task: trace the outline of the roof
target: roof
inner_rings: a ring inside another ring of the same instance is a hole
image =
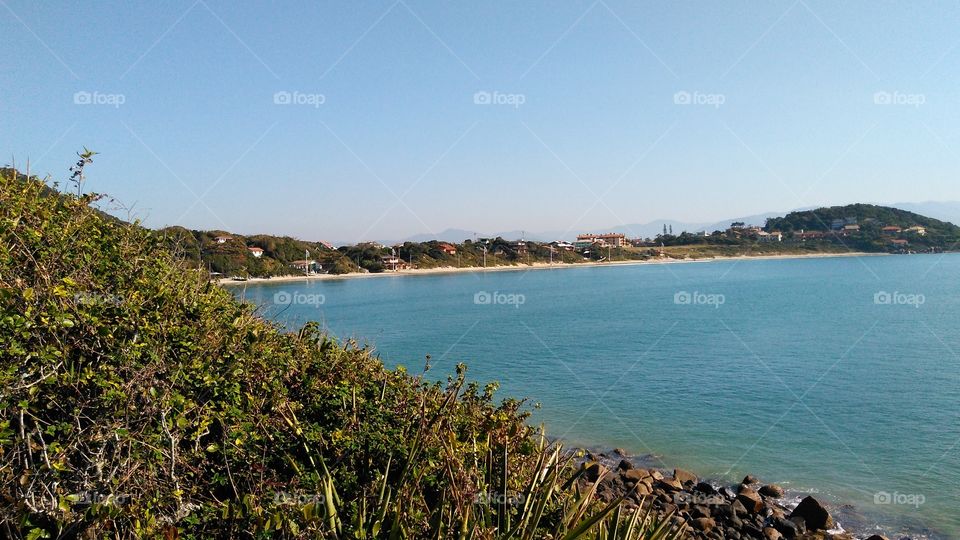
[[[253,246],[251,246],[247,248],[249,251],[257,251],[261,252],[265,251],[261,248]]]

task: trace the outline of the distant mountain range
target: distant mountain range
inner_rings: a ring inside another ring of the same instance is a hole
[[[626,224],[588,230],[587,229],[540,231],[525,231],[517,230],[494,232],[487,232],[450,228],[435,234],[424,233],[385,243],[390,244],[405,242],[423,242],[434,240],[459,243],[475,237],[490,238],[499,236],[505,239],[522,239],[544,242],[559,240],[574,240],[577,234],[588,232],[609,232],[622,233],[630,237],[653,237],[663,232],[663,226],[672,227],[675,233],[725,230],[734,222],[743,222],[747,224],[764,225],[767,219],[782,217],[790,212],[811,210],[816,207],[804,207],[781,212],[771,212],[727,219],[714,222],[687,222],[668,219],[654,220],[644,223]],[[928,201],[930,202],[909,203],[879,204],[912,212],[955,224],[960,224],[960,201]]]

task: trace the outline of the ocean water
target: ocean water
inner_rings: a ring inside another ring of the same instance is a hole
[[[501,382],[501,394],[528,398],[543,405],[534,417],[550,434],[576,445],[606,448],[620,447],[667,467],[680,466],[719,481],[737,481],[748,473],[784,486],[793,496],[808,493],[836,505],[842,527],[867,532],[880,523],[887,534],[960,539],[960,254],[720,261],[683,264],[659,264],[253,284],[231,290],[261,307],[264,316],[292,326],[316,319],[338,338],[354,338],[374,347],[388,365],[402,364],[418,372],[429,354],[437,377],[453,372],[457,362],[467,362],[471,379]]]

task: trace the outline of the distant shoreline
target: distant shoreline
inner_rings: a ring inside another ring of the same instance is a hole
[[[845,253],[821,253],[799,254],[719,256],[688,259],[663,259],[570,263],[549,263],[537,262],[530,264],[504,265],[485,267],[444,267],[400,270],[390,272],[368,273],[353,272],[344,274],[289,275],[264,278],[249,278],[245,281],[238,281],[231,278],[222,278],[216,281],[221,285],[236,285],[276,283],[304,280],[330,280],[383,277],[450,274],[478,272],[519,271],[596,267],[666,264],[699,263],[736,260],[765,260],[878,256],[891,255],[887,253],[847,252]]]

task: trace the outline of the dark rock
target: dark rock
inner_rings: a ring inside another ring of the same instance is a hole
[[[621,476],[625,482],[639,482],[645,478],[649,477],[650,473],[646,469],[638,468],[633,468],[626,470],[621,470]]]
[[[709,531],[714,528],[716,524],[714,520],[710,518],[701,517],[693,520],[692,524],[695,529],[703,531]]]
[[[619,471],[625,471],[630,470],[634,468],[634,466],[630,461],[623,459],[619,462],[619,463],[617,467]]]
[[[604,467],[597,462],[592,462],[590,463],[586,463],[582,466],[585,468],[584,477],[587,481],[591,482],[595,482],[607,471]]]
[[[806,533],[806,529],[805,520],[801,517],[792,517],[786,518],[794,524],[796,530],[798,535],[802,535]]]
[[[688,471],[681,469],[674,469],[674,478],[678,480],[682,484],[694,484],[698,481],[698,477],[692,473]]]
[[[731,527],[727,527],[725,532],[726,538],[733,540],[740,540],[741,536],[737,528]]]
[[[622,456],[626,456],[628,455],[626,451],[624,449],[620,448],[614,448],[613,452],[618,455]]]
[[[693,491],[704,494],[712,495],[717,493],[716,489],[710,484],[706,482],[699,482],[694,486]]]
[[[744,484],[749,485],[759,483],[759,480],[751,475],[747,475],[740,484]]]
[[[721,487],[719,490],[719,494],[723,496],[728,499],[733,499],[736,497],[736,493],[731,489],[727,487]]]
[[[708,507],[701,505],[695,505],[691,511],[691,515],[696,518],[699,518],[703,517],[708,518],[712,517],[710,509]]]
[[[767,497],[776,498],[778,499],[783,497],[785,493],[784,489],[780,486],[775,484],[763,485],[759,490],[759,493],[763,496]]]
[[[737,516],[745,516],[748,512],[745,506],[738,500],[736,500],[730,505]]]
[[[758,513],[763,507],[763,500],[757,492],[751,489],[743,490],[737,495],[737,499],[749,513],[754,514]]]
[[[798,517],[803,518],[806,529],[812,531],[830,529],[834,527],[834,522],[828,511],[815,499],[811,496],[806,496],[793,511],[790,516],[791,518]]]
[[[741,528],[741,532],[749,537],[753,538],[760,539],[764,538],[763,532],[761,528],[755,525],[747,523],[749,524],[744,524]]]
[[[875,534],[866,539],[867,540],[890,540],[886,537],[881,535],[877,535]]]
[[[788,539],[792,539],[798,536],[797,526],[794,522],[782,517],[771,520],[771,525],[784,537]]]

